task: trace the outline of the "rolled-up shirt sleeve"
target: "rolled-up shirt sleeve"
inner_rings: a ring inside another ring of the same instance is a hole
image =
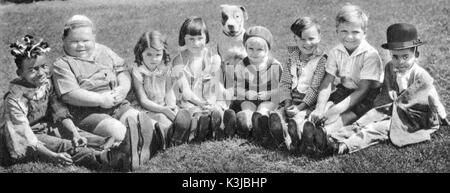
[[[336,53],[335,55],[336,50],[334,49],[333,49],[327,54],[328,56],[326,64],[325,71],[331,75],[335,76],[336,77],[338,73],[338,68],[336,58]]]
[[[40,142],[39,141],[33,132],[29,124],[27,117],[27,112],[28,110],[25,105],[25,101],[21,101],[21,99],[10,97],[5,98],[4,106],[6,115],[6,117],[1,117],[6,119],[6,124],[3,126],[5,127],[3,132],[5,143],[8,149],[10,156],[14,159],[18,159],[26,155],[28,149],[30,148],[34,150]]]
[[[56,93],[60,96],[80,88],[80,86],[75,76],[71,70],[69,64],[61,59],[59,59],[53,64],[52,78],[55,88]]]
[[[69,111],[69,110],[65,104],[61,102],[59,98],[57,97],[56,93],[54,93],[50,96],[49,100],[51,108],[52,115],[54,123],[58,123],[67,118],[72,118],[72,116]]]

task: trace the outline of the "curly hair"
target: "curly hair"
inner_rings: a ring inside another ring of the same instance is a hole
[[[147,31],[141,35],[137,43],[136,44],[134,49],[135,61],[138,65],[142,65],[143,63],[143,57],[142,55],[144,51],[148,48],[153,48],[157,50],[163,50],[163,59],[162,59],[165,65],[168,65],[170,62],[170,56],[168,52],[168,46],[166,37],[159,32],[157,31]]]
[[[41,55],[51,50],[48,43],[43,41],[43,39],[39,39],[39,41],[35,41],[33,36],[29,35],[26,35],[20,40],[24,42],[17,41],[14,43],[10,44],[11,52],[11,53],[15,58],[14,60],[17,67],[20,70],[22,66],[24,60],[29,59],[33,59],[40,55]]]

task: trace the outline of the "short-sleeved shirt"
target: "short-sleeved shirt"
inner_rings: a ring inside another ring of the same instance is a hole
[[[80,88],[90,91],[97,92],[103,92],[111,90],[117,85],[117,74],[127,69],[122,58],[120,57],[109,48],[103,45],[96,43],[92,56],[88,59],[81,59],[67,55],[67,54],[59,58],[54,62],[53,75],[55,89],[59,96]]]
[[[326,68],[326,72],[336,77],[337,78],[335,83],[340,83],[345,87],[350,89],[354,89],[358,88],[358,84],[360,80],[372,80],[377,82],[382,83],[384,75],[383,65],[380,57],[377,50],[373,47],[365,40],[363,40],[360,45],[356,48],[350,56],[345,48],[342,43],[333,48],[329,51],[327,63]]]
[[[151,71],[144,65],[137,66],[137,65],[133,67],[132,73],[135,78],[139,79],[136,81],[142,82],[144,90],[148,98],[152,101],[160,105],[166,105],[165,98],[169,91],[170,93],[172,83],[171,76],[171,71],[169,68],[162,70],[156,69],[155,71]]]

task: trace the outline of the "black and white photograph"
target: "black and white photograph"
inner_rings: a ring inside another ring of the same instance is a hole
[[[168,184],[181,189],[209,191],[213,189],[258,191],[275,182],[263,174],[306,173],[450,173],[450,132],[448,115],[450,102],[450,0],[444,0],[134,0],[0,0],[0,173],[83,173],[234,174],[239,173],[238,177],[221,178],[183,175]]]

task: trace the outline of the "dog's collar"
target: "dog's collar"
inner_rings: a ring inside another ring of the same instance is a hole
[[[230,34],[224,31],[222,31],[226,36],[233,37],[238,37],[243,34],[245,30],[244,30],[239,33],[233,36]]]

